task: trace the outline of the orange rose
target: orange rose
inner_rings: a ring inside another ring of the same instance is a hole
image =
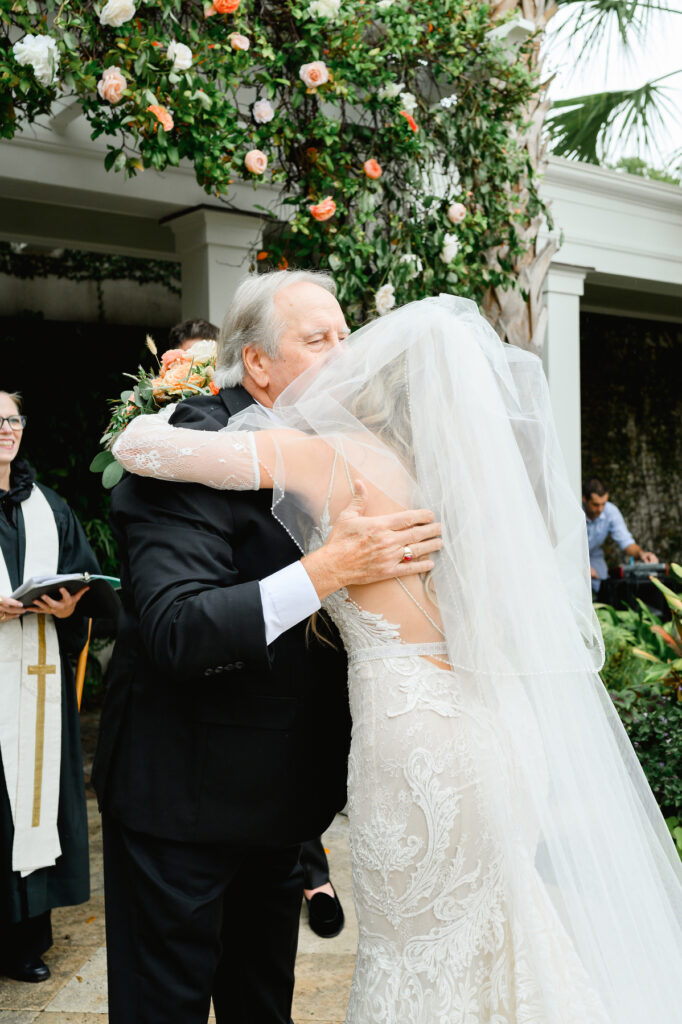
[[[162,382],[168,387],[173,387],[186,382],[189,374],[192,363],[191,357],[184,360],[176,360],[165,372],[162,377]],[[193,384],[192,377],[197,375],[192,374],[189,379]]]
[[[368,178],[375,180],[382,176],[383,171],[376,159],[370,158],[363,165],[364,172]]]
[[[170,132],[174,126],[174,122],[171,114],[165,106],[157,105],[150,105],[145,109],[154,115],[160,123],[163,128],[166,132]]]
[[[418,127],[414,119],[411,114],[404,110],[402,110],[398,113],[406,119],[410,127],[413,132],[418,132]]]
[[[278,269],[281,270],[288,269],[289,265],[287,258],[283,256],[279,263],[277,265]]]
[[[258,252],[257,257],[256,256],[257,261],[262,261],[268,258],[269,253],[266,251],[262,251]]]
[[[331,218],[336,213],[336,204],[332,198],[328,196],[319,203],[309,207],[310,212],[314,219],[318,221],[325,221]]]
[[[230,14],[236,12],[240,4],[241,0],[213,0],[213,6],[218,13],[223,14]]]

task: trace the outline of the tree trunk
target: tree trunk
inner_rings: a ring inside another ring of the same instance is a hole
[[[503,340],[540,355],[546,328],[547,313],[543,303],[543,286],[551,259],[558,247],[552,239],[538,248],[538,234],[545,221],[544,216],[535,216],[521,234],[529,244],[526,253],[516,261],[515,268],[518,277],[519,289],[489,288],[482,305],[485,314]],[[535,173],[542,175],[547,167],[547,149],[543,134],[544,119],[550,104],[543,89],[527,114],[530,126],[522,142]],[[492,5],[492,13],[495,20],[513,10],[543,31],[552,16],[557,12],[557,5],[550,0],[500,0]],[[528,192],[522,179],[517,185],[520,208],[527,206]],[[541,67],[540,44],[538,40],[531,59],[539,71]],[[489,253],[490,266],[495,265],[500,249]]]

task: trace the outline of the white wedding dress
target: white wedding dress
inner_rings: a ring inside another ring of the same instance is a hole
[[[515,915],[514,900],[506,885],[508,849],[489,820],[495,804],[490,791],[502,784],[513,801],[513,768],[490,713],[470,697],[465,679],[428,662],[420,653],[430,647],[403,644],[395,626],[338,592],[324,603],[340,632],[349,656],[349,689],[353,727],[348,783],[353,882],[359,933],[358,953],[347,1017],[348,1024],[547,1024],[549,1019],[541,989],[535,984],[531,946],[526,930],[529,920],[545,948],[545,973],[553,976],[561,1006],[551,1020],[563,1024],[600,1024],[607,1021],[534,866],[535,841],[530,822],[526,845],[512,851],[526,866],[524,914]]]
[[[347,649],[353,729],[349,764],[349,822],[359,943],[347,1024],[672,1024],[679,1009],[678,984],[682,960],[681,871],[663,821],[593,666],[599,645],[593,626],[583,518],[565,483],[540,371],[531,357],[501,344],[470,304],[444,298],[413,304],[361,332],[357,344],[289,387],[274,408],[286,430],[255,409],[240,415],[225,433],[172,429],[162,417],[139,417],[118,440],[113,453],[130,472],[233,488],[273,487],[273,512],[305,551],[321,545],[360,477],[369,491],[367,515],[409,507],[433,507],[443,522],[445,545],[429,585],[420,576],[339,590],[323,602]],[[385,406],[394,420],[387,446]]]

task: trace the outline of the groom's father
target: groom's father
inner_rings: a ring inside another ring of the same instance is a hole
[[[270,513],[271,492],[232,492],[129,476],[113,491],[112,518],[122,557],[123,607],[93,776],[103,813],[110,1021],[114,1024],[206,1024],[212,994],[218,1021],[231,1024],[289,1024],[302,883],[298,860],[299,842],[321,834],[344,801],[349,727],[344,659],[340,649],[306,637],[306,621],[324,597],[345,584],[369,582],[430,568],[431,562],[400,563],[404,545],[409,544],[418,560],[440,546],[428,514],[413,513],[377,518],[363,517],[363,498],[356,499],[337,522],[325,547],[304,557]],[[183,402],[172,422],[217,431],[253,400],[268,408],[287,384],[346,337],[348,330],[329,277],[301,272],[279,272],[246,280],[228,311],[219,342],[217,395]]]

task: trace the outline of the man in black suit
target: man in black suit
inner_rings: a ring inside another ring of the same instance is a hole
[[[306,638],[306,620],[325,596],[342,586],[406,574],[431,565],[399,562],[406,543],[418,558],[438,548],[437,529],[422,512],[370,519],[362,515],[363,497],[356,498],[337,522],[325,547],[303,557],[272,515],[270,491],[224,491],[127,476],[112,493],[112,522],[120,546],[123,607],[93,774],[103,816],[110,1023],[115,1024],[205,1024],[212,995],[218,1021],[233,1024],[289,1024],[302,883],[298,857],[300,841],[320,835],[344,803],[349,724],[343,651]],[[245,281],[227,313],[219,345],[216,395],[185,401],[175,411],[172,422],[216,431],[255,399],[267,408],[297,374],[342,341],[348,332],[329,277],[301,272],[282,272]]]

